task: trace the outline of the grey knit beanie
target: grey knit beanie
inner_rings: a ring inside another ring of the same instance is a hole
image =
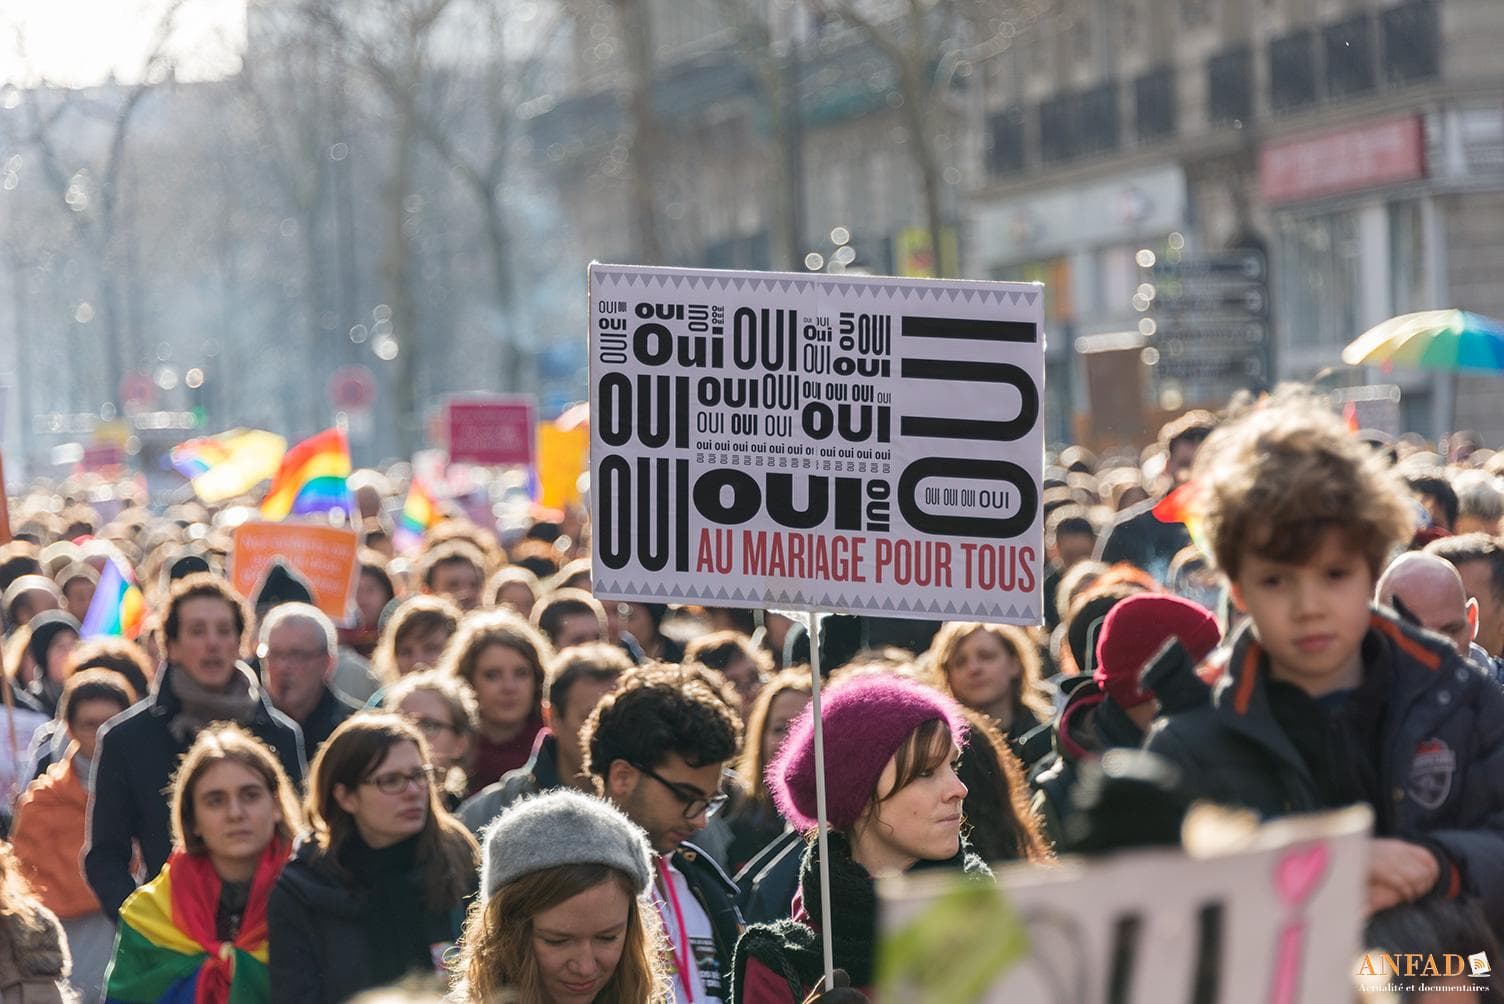
[[[482,886],[488,900],[501,887],[529,873],[557,866],[573,864],[601,864],[615,868],[630,877],[637,895],[645,893],[652,877],[652,854],[644,832],[607,801],[568,789],[559,789],[516,802],[486,827],[483,836]]]

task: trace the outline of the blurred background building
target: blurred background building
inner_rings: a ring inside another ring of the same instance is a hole
[[[168,48],[148,53],[139,76],[78,90],[15,78],[0,91],[0,407],[7,453],[44,470],[53,446],[112,444],[149,462],[152,444],[241,424],[302,436],[343,416],[363,463],[423,446],[434,410],[449,395],[478,391],[532,392],[545,418],[585,395],[585,264],[592,259],[727,268],[817,270],[1043,281],[1047,289],[1050,440],[1142,442],[1162,415],[1291,377],[1399,396],[1393,422],[1432,435],[1462,426],[1504,438],[1504,415],[1493,380],[1347,369],[1337,353],[1364,328],[1395,313],[1450,305],[1504,317],[1504,5],[1495,0],[958,0],[914,5],[898,0],[389,0],[252,0],[230,32],[239,70],[207,79],[180,78]]]

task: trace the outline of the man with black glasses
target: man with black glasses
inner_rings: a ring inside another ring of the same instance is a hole
[[[619,690],[602,698],[580,733],[588,768],[605,796],[645,831],[657,857],[653,893],[672,952],[674,987],[678,1004],[721,1004],[728,1002],[732,954],[743,923],[735,905],[736,887],[728,875],[706,854],[687,841],[726,800],[721,788],[723,767],[737,752],[741,725],[733,711],[698,678],[669,667],[635,669],[623,676]]]

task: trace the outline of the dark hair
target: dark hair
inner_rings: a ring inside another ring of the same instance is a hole
[[[1428,496],[1436,501],[1445,516],[1447,524],[1444,529],[1451,530],[1456,526],[1460,505],[1456,491],[1446,476],[1445,471],[1437,467],[1415,468],[1406,469],[1401,467],[1401,476],[1411,492],[1419,496]]]
[[[0,547],[0,592],[6,591],[15,580],[25,575],[44,575],[44,569],[39,557],[39,550],[35,544],[19,539]]]
[[[81,642],[68,656],[73,674],[96,668],[112,671],[124,677],[138,697],[145,697],[150,690],[155,671],[145,651],[136,643],[122,638],[102,637]]]
[[[399,641],[411,637],[421,637],[440,630],[446,631],[451,638],[458,629],[462,614],[458,607],[446,597],[419,594],[405,598],[385,620],[377,646],[372,657],[372,667],[380,681],[389,685],[400,678],[396,661],[396,649]]]
[[[1046,524],[1046,538],[1052,541],[1062,535],[1085,535],[1095,539],[1097,532],[1086,507],[1074,503],[1060,507],[1051,514]]]
[[[1443,558],[1455,567],[1475,561],[1488,561],[1491,586],[1497,598],[1504,601],[1504,549],[1498,539],[1481,532],[1472,533],[1442,538],[1425,545],[1424,552]]]
[[[620,759],[638,767],[655,768],[670,754],[679,754],[692,768],[728,761],[737,754],[742,724],[728,705],[701,678],[671,668],[639,666],[623,676],[619,690],[604,696],[581,729],[581,747],[586,751],[585,771],[605,779],[612,763]]]
[[[367,576],[378,582],[386,592],[388,603],[397,596],[397,584],[389,569],[386,559],[378,552],[368,549],[362,549],[359,553],[359,575]]]
[[[1200,446],[1218,426],[1218,420],[1211,412],[1203,410],[1192,410],[1162,426],[1159,435],[1159,440],[1166,453],[1173,452],[1177,446],[1183,443]]]
[[[548,636],[550,643],[555,642],[564,618],[573,615],[584,614],[595,618],[599,624],[603,637],[606,631],[606,619],[603,606],[590,594],[582,590],[566,588],[556,591],[540,601],[533,611],[531,619],[534,625]]]
[[[176,641],[181,627],[181,610],[183,605],[192,600],[206,598],[222,600],[231,608],[243,650],[246,642],[246,635],[251,619],[245,601],[228,582],[209,573],[195,573],[176,581],[171,589],[160,631],[159,641],[164,651],[167,641]]]
[[[719,672],[724,672],[727,666],[738,657],[748,659],[756,665],[760,673],[765,675],[772,671],[772,661],[768,653],[756,647],[746,635],[733,630],[721,630],[696,638],[686,647],[684,662],[697,662]]]
[[[341,876],[350,876],[342,861],[344,847],[358,834],[354,818],[340,806],[335,796],[336,787],[352,789],[369,779],[393,748],[403,743],[413,743],[425,764],[431,761],[427,744],[420,732],[398,714],[360,713],[342,722],[321,746],[310,768],[305,813],[321,858]],[[427,905],[437,913],[454,909],[473,889],[478,848],[470,832],[443,807],[438,785],[429,785],[428,816],[418,839],[417,859],[423,871],[421,886],[427,891]]]
[[[1018,860],[1040,863],[1053,857],[1040,830],[1039,820],[1030,805],[1032,794],[1024,769],[991,719],[984,714],[963,706],[960,711],[970,725],[957,772],[969,791],[963,802],[969,842],[981,857],[988,862]]]
[[[852,829],[871,821],[875,818],[879,807],[926,772],[934,770],[944,763],[950,752],[953,742],[949,724],[943,717],[925,721],[915,728],[893,754],[895,775],[892,787],[881,792],[874,788],[864,809]]]
[[[66,679],[56,710],[56,717],[66,725],[72,727],[76,710],[80,704],[92,701],[111,701],[124,710],[136,702],[136,696],[132,691],[129,682],[120,674],[107,669],[95,668],[76,673]]]
[[[511,554],[511,563],[524,568],[531,572],[541,581],[549,579],[558,573],[560,569],[557,553],[551,545],[541,541],[527,540],[513,548]]]
[[[1349,549],[1361,554],[1376,579],[1392,548],[1411,539],[1414,529],[1414,508],[1392,471],[1381,458],[1349,432],[1329,407],[1304,388],[1283,388],[1260,407],[1218,429],[1198,454],[1191,481],[1195,486],[1191,509],[1203,519],[1204,534],[1218,568],[1230,579],[1237,580],[1245,554],[1276,562],[1297,563],[1308,561],[1331,530],[1339,531]]]
[[[282,817],[276,825],[275,835],[290,846],[302,822],[295,790],[274,753],[258,739],[234,723],[215,723],[202,730],[183,758],[174,776],[171,789],[171,814],[174,842],[192,855],[203,856],[208,850],[197,832],[193,788],[208,770],[222,762],[236,762],[259,776],[266,784],[270,796],[278,805]]]
[[[528,590],[536,603],[540,587],[539,583],[535,575],[525,568],[514,565],[508,565],[494,573],[486,584],[484,592],[485,603],[489,607],[499,607],[502,602],[502,591],[513,584],[521,585]]]
[[[438,668],[474,687],[476,666],[482,654],[493,645],[509,649],[524,659],[531,669],[533,689],[530,714],[536,717],[540,714],[544,690],[545,666],[554,655],[547,641],[533,627],[510,610],[474,611],[461,620],[459,629],[446,648]]]
[[[601,683],[616,680],[633,669],[633,664],[625,652],[616,646],[601,642],[571,647],[556,656],[548,666],[546,688],[547,698],[555,716],[561,713],[575,684],[583,680]]]
[[[425,588],[432,589],[434,576],[439,566],[449,564],[464,564],[472,568],[476,574],[478,586],[483,584],[486,577],[484,554],[477,546],[462,538],[448,540],[431,548],[422,555],[413,571]]]

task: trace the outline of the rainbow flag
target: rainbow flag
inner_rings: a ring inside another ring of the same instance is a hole
[[[302,515],[339,509],[349,514],[353,507],[346,481],[352,470],[347,437],[340,429],[329,429],[299,443],[288,450],[262,504],[262,516],[269,520],[281,520],[290,515]]]
[[[1193,542],[1202,553],[1210,557],[1212,552],[1206,540],[1200,514],[1193,504],[1197,490],[1194,482],[1187,482],[1174,489],[1152,508],[1153,515],[1162,523],[1183,523]]]
[[[416,547],[425,531],[441,520],[437,502],[420,481],[414,478],[411,483],[395,528],[394,541],[402,550],[410,550]]]
[[[259,482],[275,476],[286,451],[286,439],[269,432],[252,429],[234,429],[213,437],[203,437],[187,441],[172,449],[169,456],[172,464],[184,477],[189,478],[198,497],[206,503],[212,503],[250,492]]]
[[[81,628],[81,636],[86,639],[98,637],[120,637],[133,640],[139,635],[146,611],[143,593],[134,582],[131,571],[112,555],[105,565]]]
[[[221,882],[207,857],[196,857],[176,849],[156,878],[137,889],[122,906],[113,957],[106,978],[106,1004],[263,1004],[272,1000],[268,962],[267,898],[287,856],[287,845],[274,838],[258,865],[239,933],[233,942],[218,942],[215,929]]]

